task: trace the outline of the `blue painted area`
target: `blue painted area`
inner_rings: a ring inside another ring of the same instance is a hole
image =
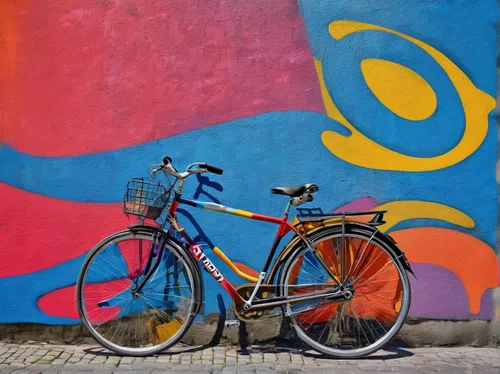
[[[78,323],[78,319],[56,317],[47,315],[38,308],[37,302],[40,297],[58,289],[75,285],[77,276],[85,259],[85,254],[77,258],[56,266],[40,271],[24,275],[0,279],[2,304],[0,302],[0,323],[19,323],[28,321],[34,323],[68,325]],[[184,274],[180,271],[179,264],[172,253],[165,251],[161,262],[156,272],[144,288],[144,292],[147,296],[147,301],[153,305],[162,305],[166,307],[175,300],[175,304],[179,306],[179,300],[174,299],[182,294],[186,296],[186,290],[180,292],[178,287],[173,287],[174,282],[181,286],[186,286],[186,279],[178,276],[174,278],[174,274]],[[129,274],[128,267],[121,254],[117,245],[112,245],[99,254],[88,271],[87,284],[93,283],[108,282],[113,280],[127,278]],[[121,311],[121,315],[128,315],[139,311],[142,304],[127,303],[131,298],[125,293],[130,292],[128,289],[107,300],[103,299],[99,301],[108,301],[110,307],[122,305],[126,307]],[[160,298],[152,295],[151,292],[164,287],[171,298]],[[137,277],[138,283],[144,275]],[[176,271],[171,271],[175,267]],[[171,291],[167,290],[172,287]]]
[[[495,191],[494,174],[485,172],[494,169],[495,139],[490,134],[479,149],[463,162],[448,168],[431,172],[408,173],[360,168],[340,160],[325,148],[319,136],[326,129],[347,133],[341,125],[321,114],[306,112],[282,112],[245,118],[125,149],[82,156],[58,158],[41,158],[18,153],[4,146],[0,151],[6,168],[20,168],[26,175],[18,180],[10,169],[0,175],[2,181],[30,191],[60,198],[81,201],[121,201],[127,180],[134,176],[145,176],[145,166],[158,161],[167,153],[171,156],[179,169],[195,160],[205,160],[226,170],[222,176],[209,176],[223,187],[223,191],[204,188],[224,205],[269,215],[281,215],[286,198],[270,194],[269,189],[278,185],[292,185],[309,182],[319,183],[320,191],[316,196],[315,204],[327,208],[339,206],[363,196],[370,196],[380,203],[408,199],[438,202],[460,209],[475,219],[477,225],[475,233],[479,238],[493,246],[496,215],[496,194],[481,195],[481,202],[468,198],[480,191]],[[209,236],[221,237],[215,243],[222,248],[238,248],[240,238],[252,248],[265,250],[274,233],[274,225],[246,220],[240,218],[187,207]],[[198,185],[196,178],[186,181],[185,196],[190,198]],[[413,140],[419,148],[424,148],[429,140],[424,135]],[[242,232],[235,235],[231,230],[237,222],[241,224]],[[71,182],[72,188],[62,188],[62,184]],[[50,183],[57,174],[57,185]],[[485,169],[484,174],[476,172]]]
[[[333,40],[328,31],[328,25],[335,20],[350,20],[369,23],[395,30],[423,41],[442,52],[467,74],[478,87],[496,97],[497,82],[495,78],[497,48],[496,35],[496,25],[498,18],[498,3],[494,0],[485,0],[478,2],[469,0],[447,1],[431,0],[427,1],[415,0],[391,0],[382,2],[378,0],[367,0],[360,2],[345,0],[337,0],[334,7],[328,0],[313,1],[309,0],[298,0],[299,6],[309,37],[309,42],[313,55],[321,59],[325,56],[330,59],[328,52]],[[373,50],[372,46],[362,43],[355,47],[361,56],[365,56],[365,49]],[[422,56],[416,47],[411,52],[415,58]],[[382,44],[380,53],[393,53],[397,55],[397,51],[382,50],[384,46]],[[399,46],[398,38],[394,36],[392,42]],[[346,65],[338,65],[336,69],[343,70]],[[404,58],[400,52],[399,58]]]
[[[324,76],[331,97],[342,112],[357,129],[374,141],[398,152],[418,157],[429,157],[441,155],[459,143],[464,127],[464,117],[460,99],[453,85],[446,74],[428,54],[410,42],[396,36],[383,32],[367,32],[354,34],[336,42],[333,38],[328,54],[329,58],[323,62]],[[397,63],[413,70],[422,76],[429,83],[436,93],[438,105],[433,115],[426,120],[414,121],[403,119],[381,104],[368,87],[362,74],[360,66],[361,62],[368,58],[376,58]],[[415,139],[423,136],[428,140],[424,147],[415,143]],[[368,46],[362,49],[363,53],[358,50],[359,44]]]
[[[172,252],[163,251],[161,260],[157,267],[143,287],[141,297],[133,299],[130,292],[140,284],[149,270],[151,265],[145,265],[143,272],[131,279],[130,287],[107,299],[105,292],[102,300],[95,301],[99,307],[104,308],[120,307],[119,316],[126,316],[136,314],[153,307],[165,310],[172,308],[178,308],[182,311],[187,310],[180,307],[185,297],[191,296],[189,283],[185,276],[182,263],[180,263]],[[89,268],[87,283],[107,282],[116,279],[123,279],[129,277],[129,268],[117,246],[115,245],[107,248],[99,254]],[[107,289],[103,286],[105,288],[96,288],[101,294]],[[156,246],[152,251],[157,257],[158,253]],[[156,261],[156,257],[153,257],[152,262]],[[128,264],[133,265],[133,259]]]
[[[328,25],[335,20],[349,20],[369,23],[385,27],[419,39],[442,52],[471,78],[478,88],[496,96],[496,80],[491,78],[495,75],[497,5],[495,1],[486,1],[480,6],[473,6],[474,12],[465,11],[467,2],[423,2],[419,0],[363,1],[363,6],[351,0],[336,1],[333,7],[329,1],[314,2],[303,0],[299,2],[309,36],[311,48],[315,57],[322,61],[325,81],[333,100],[347,119],[372,140],[396,151],[413,156],[428,157],[440,155],[453,148],[459,141],[463,133],[464,121],[462,105],[454,87],[447,75],[435,60],[418,46],[400,37],[381,31],[361,31],[336,41],[329,33]],[[430,118],[420,121],[409,121],[394,114],[380,103],[369,89],[362,75],[360,65],[361,61],[370,58],[378,58],[398,63],[417,72],[429,83],[436,93],[438,104],[436,111]],[[426,143],[415,142],[415,138],[426,138]]]
[[[324,147],[320,139],[321,132],[327,129],[345,132],[339,124],[321,114],[304,112],[287,112],[260,115],[206,128],[126,149],[84,156],[60,158],[40,158],[18,153],[7,147],[2,148],[2,159],[26,172],[31,177],[15,180],[12,173],[1,173],[2,181],[36,192],[67,199],[94,201],[121,201],[127,179],[134,176],[145,176],[145,166],[158,161],[166,154],[171,155],[178,169],[195,160],[202,160],[224,168],[223,176],[210,176],[210,180],[220,183],[224,190],[203,186],[204,190],[223,204],[268,215],[281,215],[286,202],[284,197],[270,194],[269,188],[279,185],[293,185],[308,182],[319,183],[320,189],[313,205],[328,208],[339,206],[363,196],[372,196],[378,203],[409,199],[438,202],[460,209],[475,219],[477,225],[474,231],[453,227],[473,234],[494,247],[494,228],[496,224],[496,194],[482,194],[479,200],[469,198],[481,191],[495,191],[494,173],[478,174],[477,170],[486,170],[485,164],[491,164],[489,170],[494,170],[495,138],[490,135],[477,152],[460,164],[430,173],[406,173],[365,169],[351,165],[337,158]],[[277,229],[276,225],[244,219],[239,217],[189,207],[185,207],[208,237],[230,257],[257,269],[261,268],[266,254]],[[33,300],[47,292],[70,284],[75,281],[78,270],[69,262],[58,267],[24,276],[0,279],[4,299]],[[26,321],[50,323],[66,323],[70,321],[44,316],[34,307],[25,309],[23,314],[11,311],[1,314],[11,321]],[[229,280],[238,284],[243,282],[230,272],[225,265],[209,252],[208,255]],[[206,275],[206,295],[212,295],[220,291],[219,284]],[[186,197],[193,196],[198,186],[196,177],[186,183]],[[71,181],[72,189],[57,187],[48,183],[53,175],[57,175],[58,184]],[[187,218],[180,218],[192,236],[196,236],[196,229]],[[216,310],[216,303],[207,302],[205,313]],[[38,287],[31,287],[25,295],[21,291],[35,279]],[[422,145],[427,141],[423,138],[414,140]],[[225,295],[225,305],[231,305],[230,299]],[[110,188],[97,188],[104,183]],[[51,278],[52,274],[60,274],[56,279]]]
[[[40,271],[24,275],[4,278],[0,278],[0,297],[2,301],[0,304],[0,323],[17,323],[28,322],[46,324],[68,325],[78,323],[76,319],[49,316],[39,309],[37,303],[40,297],[53,291],[62,288],[76,284],[76,279],[84,260],[85,256],[81,256],[75,259],[53,267]]]
[[[328,129],[348,136],[347,130],[323,114],[301,111],[290,111],[256,115],[115,151],[72,157],[45,158],[22,154],[6,145],[0,148],[0,181],[28,191],[63,199],[86,202],[117,202],[122,200],[127,179],[138,176],[146,176],[145,167],[170,155],[179,170],[193,161],[205,161],[225,169],[222,176],[204,175],[203,191],[194,175],[186,184],[185,195],[267,215],[281,215],[285,206],[286,198],[270,194],[269,189],[275,186],[313,182],[321,186],[312,205],[329,209],[340,206],[364,196],[371,196],[379,203],[400,200],[418,200],[436,202],[457,208],[473,218],[477,226],[471,230],[432,220],[414,220],[401,223],[397,228],[431,226],[452,228],[475,236],[496,249],[494,232],[497,222],[497,187],[494,174],[497,150],[495,114],[490,113],[490,125],[486,139],[478,150],[464,161],[442,170],[413,173],[365,169],[344,162],[328,151],[321,141],[321,133]],[[333,99],[349,121],[373,140],[405,154],[426,157],[445,153],[457,144],[463,132],[464,120],[460,100],[451,82],[437,63],[417,46],[396,36],[381,32],[360,32],[335,42],[327,32],[331,21],[345,19],[366,22],[396,30],[423,41],[443,52],[468,75],[477,87],[492,95],[496,96],[496,35],[494,26],[498,17],[497,3],[492,0],[484,0],[471,11],[467,1],[425,2],[418,0],[365,1],[339,0],[334,3],[299,0],[314,56],[322,60],[326,84]],[[380,58],[399,63],[419,73],[435,90],[438,101],[437,111],[427,120],[414,122],[399,118],[381,105],[366,86],[359,65],[364,58]],[[230,257],[260,270],[276,230],[275,225],[184,206],[181,221],[193,237],[206,238],[222,249]],[[0,279],[0,322],[33,322],[53,324],[70,324],[76,320],[51,317],[40,312],[36,305],[38,296],[75,283],[83,257],[48,269],[27,275]],[[214,295],[220,292],[219,284],[206,274],[205,281],[207,300],[205,314],[218,310]],[[208,250],[208,256],[232,283],[244,283]],[[224,294],[224,303],[228,308],[232,301]]]

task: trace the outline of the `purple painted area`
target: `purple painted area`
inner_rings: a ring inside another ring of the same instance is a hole
[[[489,320],[493,318],[493,309],[492,290],[485,291],[481,303],[480,313],[476,315],[471,314],[469,308],[468,296],[463,285],[458,277],[452,272],[443,267],[437,265],[418,263],[412,263],[411,265],[417,279],[410,275],[410,281],[412,289],[412,302],[409,315],[412,317],[422,317],[434,319],[484,319]]]
[[[357,212],[364,211],[376,208],[378,205],[376,201],[373,198],[369,197],[362,197],[335,209],[334,210],[333,212],[339,212],[343,211],[348,212]]]

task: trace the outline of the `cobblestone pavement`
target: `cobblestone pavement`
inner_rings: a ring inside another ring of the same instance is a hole
[[[338,360],[326,358],[312,351],[306,351],[292,348],[266,345],[250,347],[248,352],[242,352],[238,347],[176,347],[161,355],[143,358],[135,357],[119,357],[97,346],[65,346],[40,343],[12,344],[0,342],[0,374],[14,373],[18,374],[37,373],[94,373],[107,374],[179,372],[204,373],[345,373],[378,372],[425,373],[436,372],[459,373],[500,373],[500,349],[492,348],[421,348],[417,349],[401,348],[390,348],[363,359],[355,360]]]

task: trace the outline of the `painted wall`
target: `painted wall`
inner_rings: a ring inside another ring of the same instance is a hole
[[[74,284],[84,256],[97,241],[130,223],[120,210],[127,179],[145,175],[145,167],[169,154],[179,168],[199,159],[223,167],[225,175],[212,177],[200,197],[268,215],[281,215],[286,199],[268,193],[271,186],[315,182],[321,187],[314,204],[328,210],[389,209],[384,230],[389,231],[408,255],[418,279],[412,280],[414,317],[464,319],[493,319],[492,289],[499,284],[499,266],[494,234],[497,223],[497,185],[495,179],[497,140],[494,113],[496,90],[496,0],[436,1],[402,0],[354,2],[350,0],[326,1],[230,1],[52,0],[47,2],[3,0],[0,4],[0,197],[0,301],[0,323],[34,322],[49,324],[77,324]],[[192,231],[198,229],[231,258],[250,268],[259,270],[276,228],[272,225],[204,211],[184,210],[182,222]],[[243,283],[213,256],[213,261],[233,283]],[[222,291],[213,279],[206,277],[207,295]],[[218,310],[214,296],[206,299],[205,314]],[[195,193],[197,180],[188,182],[187,195]]]

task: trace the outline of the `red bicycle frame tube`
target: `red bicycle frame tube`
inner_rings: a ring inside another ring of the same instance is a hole
[[[205,254],[200,245],[193,240],[181,225],[177,222],[176,213],[179,204],[184,204],[195,207],[222,213],[237,215],[246,218],[279,224],[278,230],[274,239],[272,246],[261,274],[266,274],[276,250],[282,238],[290,231],[295,231],[295,228],[287,222],[287,213],[281,218],[263,215],[232,208],[217,204],[189,199],[182,199],[180,195],[176,192],[168,214],[168,219],[172,226],[180,235],[183,240],[189,247],[190,252],[193,257],[202,264],[206,271],[212,275],[235,301],[243,304],[245,301],[237,292],[235,288],[222,274]]]

